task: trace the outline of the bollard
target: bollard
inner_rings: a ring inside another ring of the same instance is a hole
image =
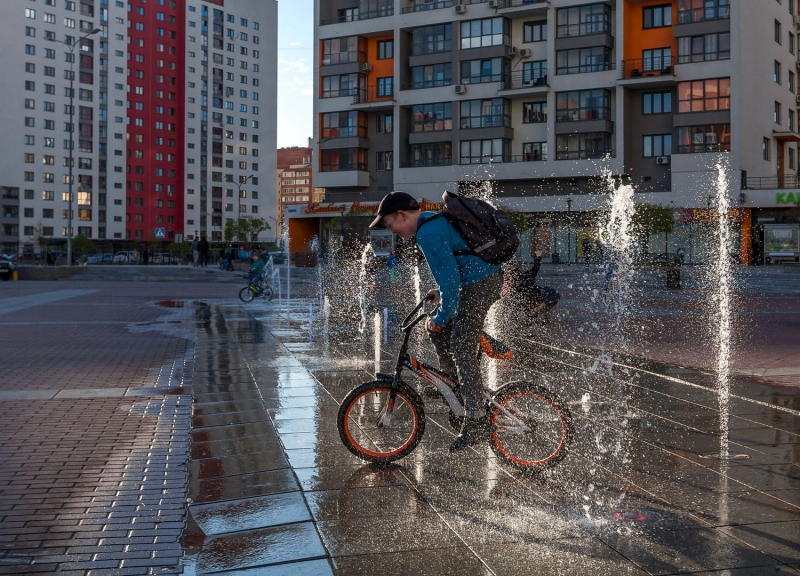
[[[12,280],[15,282],[19,280],[19,276],[18,271],[14,271],[12,275]]]

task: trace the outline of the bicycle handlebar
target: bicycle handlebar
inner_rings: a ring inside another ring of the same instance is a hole
[[[412,321],[412,317],[429,301],[433,300],[434,296],[430,295],[426,295],[414,308],[402,322],[400,328],[405,329],[410,327],[414,325],[425,316],[424,314],[420,315]]]

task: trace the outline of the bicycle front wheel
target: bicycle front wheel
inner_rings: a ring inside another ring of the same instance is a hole
[[[342,402],[338,413],[337,424],[341,440],[350,452],[362,459],[374,463],[388,463],[401,458],[413,451],[421,439],[425,428],[425,417],[421,398],[415,391],[402,382],[397,385],[394,401],[390,407],[391,384],[383,381],[374,381],[360,385],[349,393]]]
[[[489,412],[492,428],[491,446],[499,458],[521,470],[531,472],[554,466],[566,456],[573,434],[572,418],[565,404],[544,387],[525,381],[508,384],[500,389],[494,397],[494,401],[500,406],[490,405]]]
[[[251,286],[248,286],[241,289],[239,293],[239,297],[242,302],[248,303],[253,301],[256,295],[256,294],[251,288]]]

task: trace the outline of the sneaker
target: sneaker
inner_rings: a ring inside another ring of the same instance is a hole
[[[461,432],[451,444],[448,450],[452,453],[459,451],[469,446],[475,445],[487,437],[490,429],[489,419],[485,418],[465,418],[461,428]]]
[[[429,384],[423,388],[423,393],[425,397],[433,398],[440,397],[441,393],[437,387],[433,385]]]

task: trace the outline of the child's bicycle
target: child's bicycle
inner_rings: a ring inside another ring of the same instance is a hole
[[[239,297],[241,301],[247,303],[251,302],[258,297],[262,297],[266,300],[271,301],[273,297],[273,291],[271,285],[263,278],[251,278],[249,285],[241,289],[239,293]]]
[[[402,380],[402,370],[407,368],[424,381],[436,387],[450,407],[450,426],[459,430],[465,412],[457,379],[427,365],[407,353],[411,329],[427,317],[424,310],[412,319],[431,298],[427,297],[418,303],[401,325],[404,335],[393,374],[376,374],[377,380],[361,384],[346,395],[339,409],[337,423],[341,440],[350,451],[361,459],[375,463],[388,463],[404,457],[413,451],[421,440],[426,424],[422,398],[415,388]],[[487,415],[490,421],[489,442],[500,459],[524,471],[536,471],[555,465],[566,456],[573,434],[571,415],[565,404],[544,387],[527,381],[507,383],[494,392],[484,388]],[[513,351],[483,332],[480,338],[482,351],[493,358],[507,360],[513,356]]]

